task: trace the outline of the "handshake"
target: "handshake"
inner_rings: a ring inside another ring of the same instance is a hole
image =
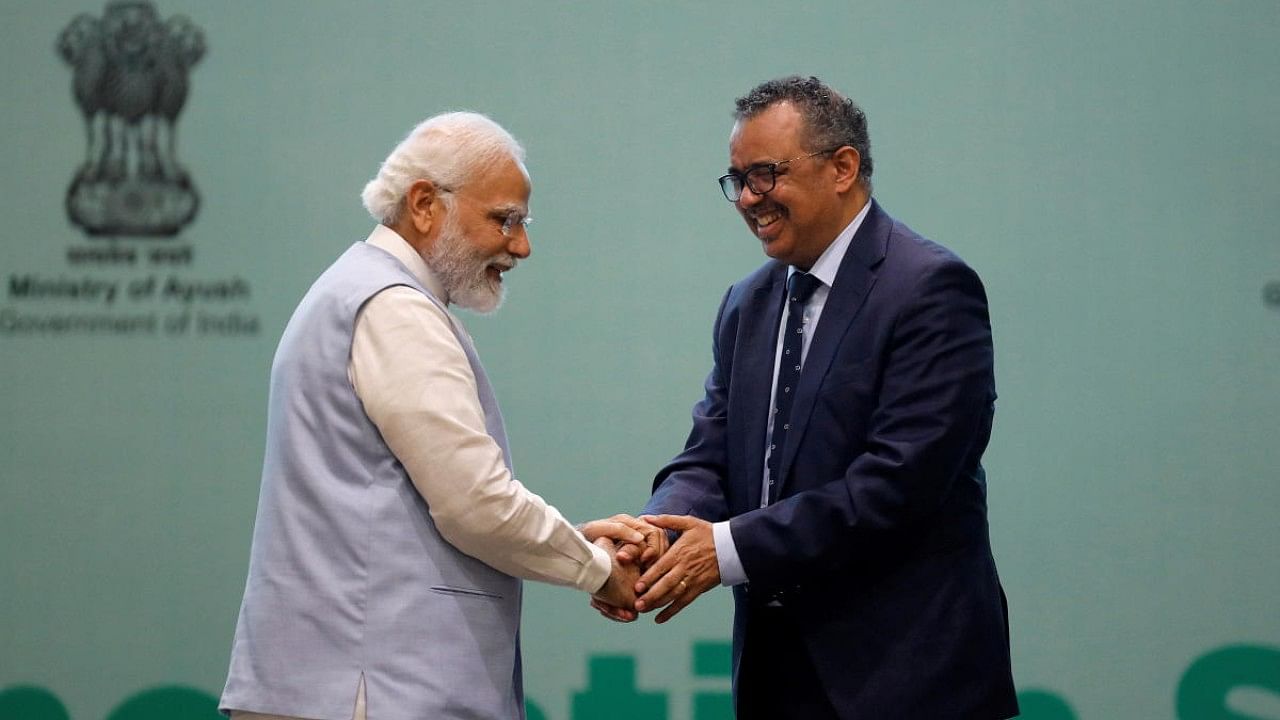
[[[664,623],[702,594],[721,583],[711,523],[691,516],[663,515],[634,517],[621,514],[580,525],[579,529],[587,540],[606,550],[612,559],[612,571],[605,583],[592,597],[591,606],[606,618],[620,622],[633,622],[640,614],[663,608],[656,618],[656,623]],[[676,534],[675,542],[670,541],[668,531]]]

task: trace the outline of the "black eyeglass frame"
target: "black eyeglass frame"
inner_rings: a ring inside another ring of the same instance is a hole
[[[836,152],[844,145],[772,163],[754,165],[743,174],[732,170],[717,179],[723,194],[728,201],[736,203],[741,197],[744,188],[748,188],[754,193],[762,196],[773,190],[776,185],[777,175],[776,171],[778,166],[787,164],[800,160]],[[758,179],[761,171],[767,171],[768,187],[758,187],[753,180],[753,175]]]

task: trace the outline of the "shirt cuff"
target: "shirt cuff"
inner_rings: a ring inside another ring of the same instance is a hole
[[[592,558],[584,567],[580,582],[576,587],[591,594],[599,592],[604,586],[612,572],[612,561],[608,553],[603,549],[591,543],[587,543],[592,553]]]
[[[732,586],[747,582],[747,578],[736,549],[730,530],[730,521],[712,523],[713,536],[721,580],[721,586]]]

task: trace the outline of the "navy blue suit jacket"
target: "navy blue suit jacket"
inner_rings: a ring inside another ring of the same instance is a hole
[[[788,606],[801,621],[808,650],[833,705],[848,718],[1006,718],[1017,713],[1010,663],[1006,606],[991,553],[986,516],[986,482],[980,459],[989,439],[995,398],[992,342],[985,293],[977,275],[950,251],[917,235],[873,203],[844,257],[812,340],[793,405],[792,429],[782,450],[777,502],[760,509],[769,396],[787,267],[772,260],[727,291],[715,321],[712,368],[685,449],[658,474],[646,512],[690,514],[712,521],[727,520],[750,585],[735,587],[734,662],[736,684],[750,594],[786,591]]]

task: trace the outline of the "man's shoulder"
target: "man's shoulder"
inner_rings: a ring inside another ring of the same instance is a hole
[[[876,271],[877,278],[872,293],[882,303],[881,310],[891,307],[903,308],[939,298],[949,298],[944,302],[953,303],[959,296],[977,298],[986,303],[984,285],[977,271],[953,250],[916,232],[900,222],[894,221],[886,242],[884,257]]]
[[[887,272],[915,276],[932,273],[944,268],[963,268],[972,273],[972,269],[956,252],[939,242],[923,236],[904,223],[885,214],[887,239],[884,244],[884,266]]]
[[[387,251],[364,242],[357,242],[351,246],[316,279],[315,286],[325,288],[343,294],[351,293],[372,295],[384,288],[392,286],[405,286],[421,292],[428,292],[400,260]]]

